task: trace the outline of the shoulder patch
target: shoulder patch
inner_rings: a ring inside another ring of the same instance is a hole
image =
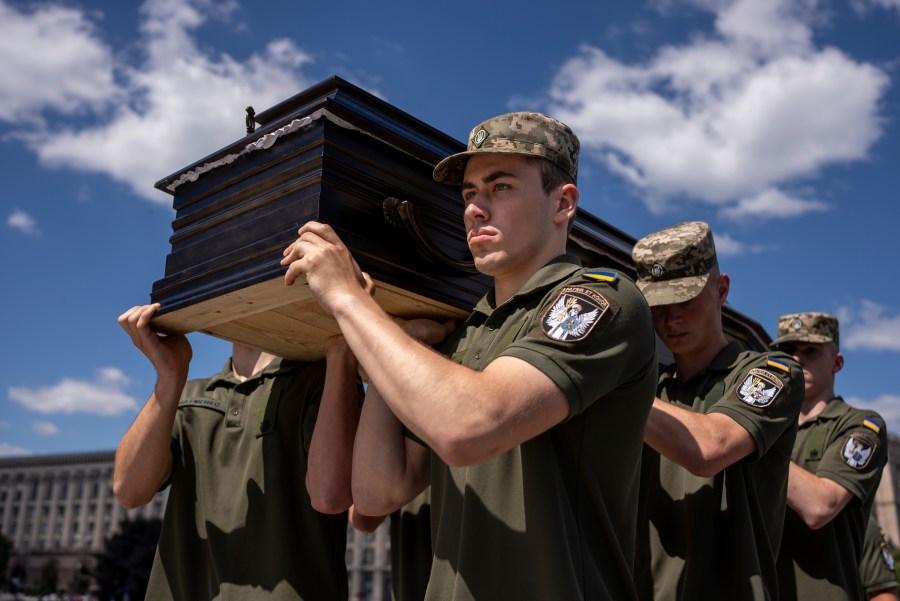
[[[738,387],[737,392],[739,398],[747,404],[756,407],[765,407],[770,405],[775,399],[781,391],[784,385],[782,381],[774,374],[766,370],[757,368],[753,368],[748,373],[746,377]]]
[[[767,357],[767,365],[772,368],[777,369],[786,373],[790,373],[790,366],[785,360],[778,359],[771,357]]]
[[[586,278],[599,281],[610,282],[616,282],[619,277],[616,272],[605,270],[589,270],[582,275]]]
[[[224,401],[208,398],[189,398],[187,399],[183,399],[179,401],[178,408],[180,409],[184,407],[200,407],[214,410],[224,414],[226,411],[226,405]]]
[[[880,540],[879,545],[882,559],[888,571],[889,571],[893,574],[895,571],[895,563],[891,549],[890,543],[888,541],[883,529],[879,529]]]
[[[562,289],[557,298],[548,309],[542,319],[542,329],[547,336],[558,341],[574,342],[585,338],[602,318],[609,308],[610,303],[603,295],[591,289],[579,286],[567,286]]]
[[[841,451],[842,457],[846,464],[854,469],[861,470],[867,467],[878,446],[878,442],[865,433],[858,431],[849,434],[844,443]]]
[[[879,421],[871,417],[866,417],[863,421],[863,426],[870,429],[876,433],[880,433],[881,425]]]

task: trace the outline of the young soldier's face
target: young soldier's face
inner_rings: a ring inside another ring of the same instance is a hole
[[[808,400],[816,400],[825,391],[833,388],[834,376],[842,367],[843,359],[834,343],[809,343],[796,342],[781,345],[779,349],[793,356],[803,370],[804,378],[804,398]]]
[[[519,156],[499,154],[475,155],[468,161],[461,190],[465,206],[464,217],[468,245],[480,272],[496,278],[514,274],[521,270],[535,270],[542,265],[533,266],[536,257],[542,257],[546,245],[550,243],[554,204],[551,197],[543,192],[539,164]]]
[[[719,331],[715,326],[715,320],[719,319],[720,293],[716,274],[711,274],[704,289],[693,299],[680,303],[655,306],[651,308],[655,328],[658,335],[675,356],[689,356],[696,353],[702,353],[708,344],[717,339]]]

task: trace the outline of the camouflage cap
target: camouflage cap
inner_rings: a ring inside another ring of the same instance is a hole
[[[837,317],[829,314],[818,312],[803,312],[780,316],[778,321],[777,338],[771,343],[773,347],[790,342],[823,343],[830,342],[839,343],[839,330]]]
[[[469,135],[466,151],[452,155],[439,162],[433,172],[433,177],[436,181],[459,186],[462,182],[467,162],[472,155],[483,153],[505,153],[526,156],[542,157],[556,165],[571,177],[573,181],[577,181],[577,170],[580,144],[578,138],[568,126],[557,120],[542,114],[533,112],[516,112],[502,115],[492,118],[476,126]]]
[[[685,222],[653,233],[639,240],[633,247],[632,256],[636,264],[637,284],[650,306],[674,304],[690,300],[697,296],[706,284],[710,272],[717,264],[716,254],[713,237],[709,225],[703,222]]]

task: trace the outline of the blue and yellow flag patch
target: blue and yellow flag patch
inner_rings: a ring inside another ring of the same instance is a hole
[[[782,371],[786,373],[790,373],[790,365],[785,361],[769,357],[768,356],[767,363],[768,366]]]
[[[616,282],[618,279],[618,274],[612,271],[600,270],[592,270],[584,273],[584,277],[595,280],[599,281],[612,282]]]
[[[870,417],[866,417],[863,422],[863,426],[864,426],[872,430],[876,433],[879,433],[881,428],[881,424],[876,420]]]

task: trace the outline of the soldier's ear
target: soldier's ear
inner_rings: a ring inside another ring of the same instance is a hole
[[[719,275],[717,281],[717,289],[719,306],[725,306],[730,288],[730,278],[727,274],[723,274]]]
[[[832,368],[832,374],[836,374],[843,368],[844,362],[844,357],[839,351],[835,353],[834,360]]]
[[[559,188],[555,214],[553,222],[565,224],[571,223],[575,217],[579,196],[579,192],[577,188],[574,184],[565,184]]]

